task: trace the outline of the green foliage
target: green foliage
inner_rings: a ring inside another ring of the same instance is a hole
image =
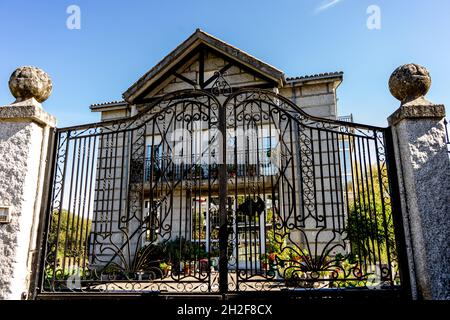
[[[72,214],[66,210],[62,210],[61,213],[54,211],[51,217],[51,224],[48,237],[49,243],[56,246],[58,242],[58,248],[57,257],[59,261],[69,258],[74,258],[82,260],[86,253],[88,241],[90,235],[92,222],[91,219],[84,218],[77,215]]]
[[[374,256],[379,260],[387,263],[387,248],[390,248],[391,253],[395,253],[395,241],[394,228],[392,218],[392,210],[386,188],[385,183],[386,169],[381,170],[382,177],[379,177],[377,167],[373,166],[372,168],[367,169],[367,175],[370,179],[364,179],[360,178],[355,185],[348,188],[349,193],[353,195],[354,199],[349,204],[349,210],[346,230],[352,247],[352,253],[360,255],[362,257],[370,255]],[[380,184],[384,185],[380,191]],[[361,168],[357,168],[354,170],[361,170]]]
[[[200,239],[205,239],[206,237],[205,219],[203,214],[200,212],[193,212],[193,216],[192,223],[193,233],[192,237],[197,240]]]
[[[267,236],[268,242],[266,248],[267,252],[271,253],[280,254],[285,246],[289,233],[290,232],[286,229],[280,230],[277,231],[271,229],[267,231]]]
[[[202,259],[208,257],[208,254],[205,249],[204,244],[200,244],[196,242],[192,242],[182,238],[176,238],[175,240],[169,241],[164,244],[166,257],[167,261],[171,263],[178,263],[181,261],[190,261]]]

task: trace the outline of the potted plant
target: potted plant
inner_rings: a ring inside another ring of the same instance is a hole
[[[184,261],[182,262],[183,266],[183,269],[182,267],[183,273],[186,277],[187,276],[190,274],[190,262],[188,261]]]
[[[163,276],[163,277],[167,277],[169,273],[170,269],[171,266],[167,263],[164,261],[160,263],[159,268],[161,269]]]
[[[200,267],[200,260],[207,259],[209,255],[206,251],[204,244],[199,244],[195,242],[194,243],[190,241],[183,238],[176,238],[176,239],[169,241],[165,244],[165,255],[166,253],[165,261],[168,261],[168,264],[172,266],[171,271],[174,275],[183,274],[187,276],[195,270]]]
[[[269,255],[266,253],[262,254],[261,254],[260,260],[261,258],[261,265],[263,270],[268,270],[268,267]]]
[[[236,165],[232,164],[230,165],[228,165],[227,168],[228,176],[231,177],[235,177],[236,175]]]
[[[267,270],[273,271],[276,263],[276,253],[272,252],[270,253],[265,253],[261,255],[261,261],[262,269]]]

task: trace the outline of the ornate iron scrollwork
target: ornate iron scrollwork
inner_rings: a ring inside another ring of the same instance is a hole
[[[227,97],[231,95],[232,93],[232,89],[229,83],[225,78],[225,74],[221,74],[220,72],[215,72],[214,75],[216,78],[211,88],[211,92],[216,96],[222,95]]]
[[[80,286],[77,292],[181,292],[190,293],[219,292],[217,262],[225,256],[228,260],[228,289],[235,291],[262,291],[298,288],[314,290],[324,288],[370,287],[369,279],[376,274],[384,286],[392,288],[399,284],[397,251],[393,231],[391,197],[385,147],[385,129],[312,117],[284,97],[267,90],[246,89],[234,93],[223,75],[218,73],[211,91],[192,90],[173,93],[144,108],[140,114],[132,118],[58,130],[48,228],[45,257],[42,269],[42,292],[57,293],[73,289],[68,281],[78,273]],[[227,139],[227,185],[219,178],[218,149],[213,147],[220,124],[228,129],[243,130],[242,138]],[[182,128],[184,140],[210,128],[209,136],[178,150],[169,133]],[[228,215],[227,250],[218,246],[220,222],[216,213],[224,204]],[[219,187],[227,190],[226,201],[219,201]],[[215,95],[228,96],[222,104]],[[223,119],[219,117],[219,108],[227,113]]]

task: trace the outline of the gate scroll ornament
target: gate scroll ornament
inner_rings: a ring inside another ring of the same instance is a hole
[[[296,291],[344,290],[350,288],[370,289],[375,268],[379,275],[376,290],[398,288],[401,284],[393,216],[398,213],[391,203],[393,194],[389,168],[386,129],[310,116],[284,97],[267,90],[245,89],[232,93],[221,81],[217,86],[218,96],[203,90],[189,90],[171,93],[144,107],[138,115],[126,119],[58,129],[56,139],[52,190],[49,201],[47,230],[39,294],[76,293],[139,293],[152,292],[162,294],[193,293],[213,293],[292,290]],[[74,275],[74,269],[79,276],[79,285],[76,289],[66,281]],[[178,130],[187,133],[177,140],[170,135]]]

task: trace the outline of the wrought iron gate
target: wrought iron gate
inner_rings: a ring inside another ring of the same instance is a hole
[[[398,290],[403,282],[399,261],[399,227],[395,176],[389,157],[389,129],[312,117],[285,98],[270,91],[250,89],[234,92],[182,91],[167,95],[142,108],[138,115],[127,119],[59,129],[56,136],[51,186],[38,292],[41,296],[63,294],[140,294],[144,293],[167,294],[191,293],[202,294],[273,291],[290,293],[344,291],[352,288],[364,290]]]

